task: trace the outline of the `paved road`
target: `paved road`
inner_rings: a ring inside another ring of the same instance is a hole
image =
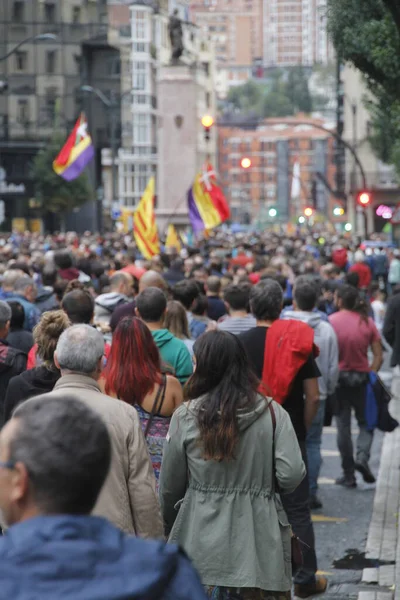
[[[366,485],[358,475],[358,488],[353,490],[344,489],[334,484],[335,479],[341,474],[340,459],[336,443],[336,428],[333,422],[333,426],[324,430],[323,443],[323,464],[320,476],[320,490],[319,495],[324,505],[322,509],[313,513],[319,571],[327,572],[330,583],[329,590],[324,597],[330,600],[357,597],[362,574],[362,564],[357,565],[358,569],[351,569],[352,560],[346,558],[350,550],[355,550],[360,553],[364,552],[372,513],[375,485]],[[372,454],[370,464],[374,474],[378,474],[379,465],[383,436],[382,432],[376,432],[372,449]],[[387,385],[390,385],[392,375],[389,366],[389,359],[386,355],[381,375]],[[345,559],[338,569],[333,566],[334,560]],[[358,431],[354,422],[354,435]],[[344,570],[343,566],[349,567]]]

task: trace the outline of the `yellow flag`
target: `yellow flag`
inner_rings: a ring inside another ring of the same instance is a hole
[[[155,219],[154,206],[155,184],[154,176],[149,181],[147,186],[136,210],[133,218],[134,224],[134,237],[137,245],[140,251],[146,259],[150,259],[154,256],[160,253],[159,239],[157,225]]]
[[[166,248],[175,248],[179,253],[181,250],[181,244],[177,233],[175,228],[173,224],[169,224],[167,232],[167,235],[165,245]]]

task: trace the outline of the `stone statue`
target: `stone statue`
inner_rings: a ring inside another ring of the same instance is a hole
[[[169,20],[168,28],[172,51],[172,62],[177,62],[183,53],[184,48],[183,43],[183,32],[182,23],[178,15],[179,13],[177,9],[175,9]]]

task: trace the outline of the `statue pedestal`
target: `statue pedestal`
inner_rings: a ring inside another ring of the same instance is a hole
[[[158,147],[158,184],[157,219],[161,232],[169,222],[184,225],[188,224],[187,193],[199,168],[205,156],[200,156],[198,151],[201,129],[197,112],[197,98],[198,86],[196,82],[195,75],[187,65],[179,64],[161,68],[158,84],[158,112],[159,116]]]

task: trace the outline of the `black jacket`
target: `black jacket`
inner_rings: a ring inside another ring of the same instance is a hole
[[[17,349],[27,354],[28,354],[34,344],[33,336],[32,333],[23,329],[11,329],[7,337],[7,341],[12,347]]]
[[[393,296],[389,301],[387,308],[383,329],[382,333],[393,350],[391,360],[391,366],[393,367],[400,364],[400,294],[398,293]]]
[[[59,370],[50,370],[44,366],[41,366],[24,372],[17,376],[12,378],[9,383],[7,392],[4,403],[3,423],[7,422],[11,417],[13,410],[24,401],[32,397],[50,392],[53,390],[55,384],[61,376]]]
[[[10,346],[7,341],[0,339],[0,427],[2,424],[2,420],[4,409],[4,404],[7,390],[10,380],[21,373],[26,369],[27,359],[27,355],[19,350]]]

